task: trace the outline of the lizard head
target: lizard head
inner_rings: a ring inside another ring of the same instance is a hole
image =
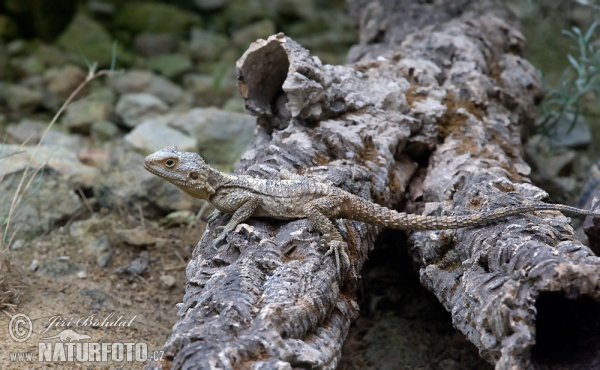
[[[209,182],[210,168],[198,154],[190,152],[183,152],[179,150],[174,146],[168,146],[146,157],[144,161],[144,165],[145,169],[154,174],[169,181],[188,194],[194,197],[202,199],[206,199],[215,192]]]

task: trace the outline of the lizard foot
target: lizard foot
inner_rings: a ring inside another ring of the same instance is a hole
[[[217,245],[224,240],[225,240],[228,235],[229,237],[229,231],[223,229],[227,228],[224,226],[218,226],[215,231],[217,231],[218,235],[214,240],[212,245],[213,249],[218,250]]]
[[[342,278],[342,272],[348,270],[351,266],[349,257],[347,252],[348,248],[346,243],[342,241],[333,240],[328,242],[329,249],[324,256],[333,255],[334,257],[337,269],[338,278],[341,282]]]
[[[217,219],[221,214],[221,213],[219,210],[215,209],[207,218],[207,223],[211,223]]]

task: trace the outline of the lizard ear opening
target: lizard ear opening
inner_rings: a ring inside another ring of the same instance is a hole
[[[197,180],[199,178],[199,174],[196,172],[194,171],[189,173],[189,178],[191,178],[193,180]]]

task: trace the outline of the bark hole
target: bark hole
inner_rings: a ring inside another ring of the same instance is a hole
[[[532,363],[539,365],[545,365],[544,368],[594,368],[593,364],[600,365],[600,304],[589,297],[583,296],[577,299],[569,299],[556,292],[542,292],[536,302],[536,343],[532,349]]]
[[[239,70],[238,81],[239,85],[243,85],[246,90],[240,88],[245,99],[246,107],[252,114],[259,115],[273,115],[273,107],[278,97],[284,94],[282,87],[284,82],[288,75],[289,63],[287,54],[279,42],[270,42],[264,47],[253,53],[250,53],[245,61]]]

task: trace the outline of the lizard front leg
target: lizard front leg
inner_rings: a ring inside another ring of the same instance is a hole
[[[333,254],[335,259],[338,276],[341,281],[341,272],[346,270],[351,267],[350,260],[347,251],[347,244],[343,239],[339,231],[330,219],[338,217],[341,213],[342,199],[338,197],[322,197],[314,200],[306,204],[303,209],[307,217],[317,228],[322,234],[329,248],[325,256]]]
[[[227,237],[229,233],[235,229],[237,225],[252,216],[260,202],[260,198],[253,194],[247,193],[243,193],[241,194],[229,195],[221,199],[215,200],[213,204],[217,207],[221,206],[234,212],[229,222],[224,226],[220,226],[215,229],[220,233],[215,239],[213,243],[213,248],[217,248],[216,246]]]

